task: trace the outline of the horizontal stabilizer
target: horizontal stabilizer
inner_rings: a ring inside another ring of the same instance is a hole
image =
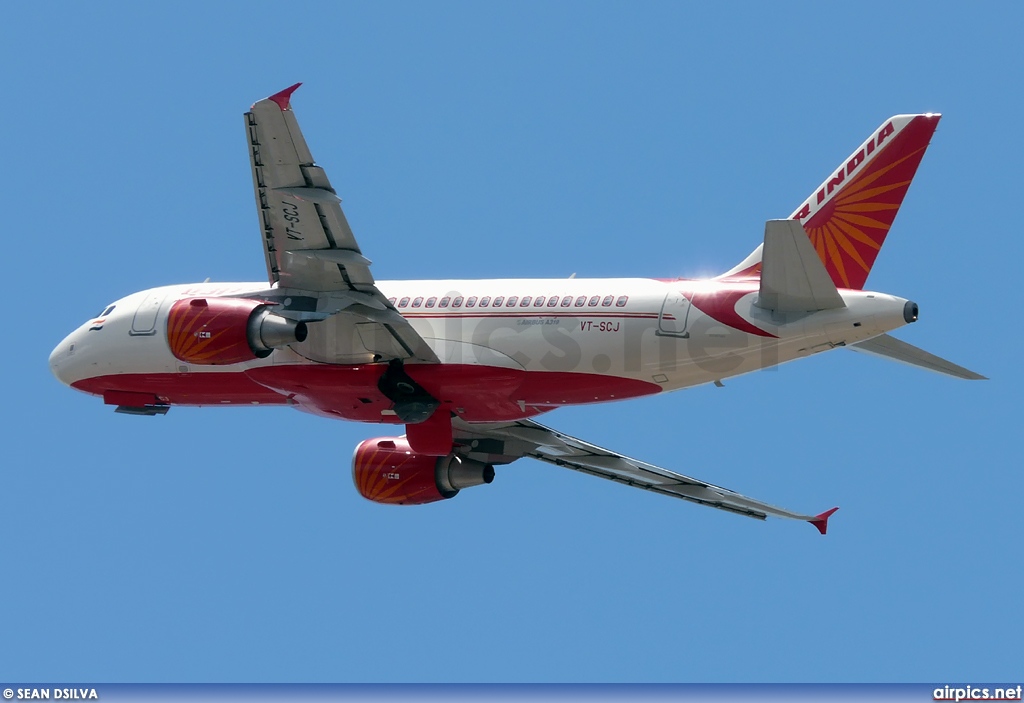
[[[981,375],[929,353],[921,349],[886,334],[877,337],[851,345],[850,349],[890,359],[936,372],[968,380],[987,380],[987,377]]]
[[[845,307],[844,300],[798,220],[771,220],[766,222],[762,258],[762,266],[759,298],[756,304],[760,307],[780,312],[810,312]]]

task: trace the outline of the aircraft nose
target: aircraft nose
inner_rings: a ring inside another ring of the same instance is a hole
[[[69,357],[73,355],[75,350],[75,345],[74,334],[68,336],[57,345],[49,355],[49,364],[51,371],[57,379],[66,385],[70,385],[70,381],[68,373]]]

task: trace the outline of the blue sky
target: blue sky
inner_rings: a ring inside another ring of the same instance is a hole
[[[8,341],[0,350],[6,392],[0,468],[0,681],[999,681],[1022,674],[1022,492],[1019,326],[1021,105],[1023,9],[1014,3],[705,4],[659,3],[247,3],[20,5],[7,8],[0,31],[7,224]],[[46,355],[67,332],[115,298],[156,285],[204,280],[260,280],[264,273],[241,116],[252,102],[299,80],[306,83],[292,100],[315,157],[328,171],[377,278],[696,276],[722,272],[755,248],[767,219],[784,217],[888,115],[940,111],[943,120],[868,284],[919,302],[922,320],[898,336],[993,378],[970,384],[841,350],[713,386],[623,403],[556,411],[545,423],[612,448],[800,511],[841,506],[825,539],[803,524],[742,519],[525,460],[499,471],[495,484],[428,507],[401,509],[365,502],[350,483],[350,451],[381,428],[334,422],[283,409],[174,409],[164,418],[126,417],[52,379]]]

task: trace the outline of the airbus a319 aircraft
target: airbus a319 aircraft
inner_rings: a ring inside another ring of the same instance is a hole
[[[712,279],[535,279],[375,281],[324,169],[315,163],[289,102],[297,84],[254,104],[243,117],[268,280],[254,283],[202,283],[151,288],[115,301],[64,339],[50,354],[51,371],[67,386],[98,396],[121,413],[159,416],[173,406],[282,405],[328,417],[394,426],[393,435],[367,440],[356,446],[351,467],[358,491],[369,500],[391,504],[422,504],[452,498],[462,489],[492,482],[495,467],[528,457],[658,493],[760,519],[770,516],[808,521],[824,534],[832,512],[801,514],[605,449],[538,424],[533,418],[562,406],[623,400],[710,383],[843,346],[969,380],[981,376],[889,336],[888,332],[918,320],[916,303],[863,287],[941,116],[937,114],[898,115],[885,121],[785,219],[767,221],[762,243],[736,267]]]

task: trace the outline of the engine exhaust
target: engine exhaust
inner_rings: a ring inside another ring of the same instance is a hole
[[[255,353],[265,356],[275,349],[285,347],[295,343],[303,342],[308,337],[308,328],[305,322],[301,321],[296,322],[275,314],[264,308],[252,315],[248,323],[247,334],[250,346]]]

